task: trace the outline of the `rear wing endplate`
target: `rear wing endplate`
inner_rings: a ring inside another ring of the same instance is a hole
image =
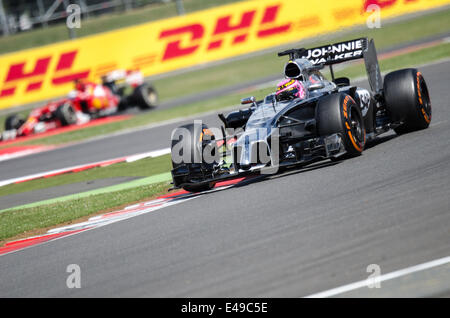
[[[368,44],[367,49],[363,52],[364,57],[365,65],[369,83],[371,88],[373,92],[378,93],[382,92],[383,86],[383,81],[379,65],[376,51],[374,41],[375,40],[371,39]]]

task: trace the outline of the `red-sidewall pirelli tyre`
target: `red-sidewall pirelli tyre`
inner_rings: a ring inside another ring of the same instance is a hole
[[[432,108],[428,89],[424,78],[420,72],[416,69],[403,69],[389,73],[385,76],[384,81],[383,90],[386,108],[392,122],[402,124],[394,129],[397,134],[399,134],[427,128],[430,123],[432,115]]]
[[[328,136],[336,133],[340,134],[348,157],[356,156],[361,154],[364,148],[366,140],[366,133],[364,125],[364,121],[359,107],[350,95],[342,93],[335,93],[320,99],[316,108],[316,126],[318,135],[322,137]]]

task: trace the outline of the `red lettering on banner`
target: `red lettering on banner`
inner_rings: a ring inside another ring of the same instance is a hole
[[[69,69],[72,67],[74,60],[77,54],[77,51],[73,51],[65,53],[62,53],[60,57],[56,68],[56,72],[57,71],[68,69]]]
[[[61,85],[72,82],[78,79],[86,79],[89,75],[90,71],[89,70],[81,72],[72,74],[61,76],[56,77],[52,78],[52,83],[55,85]]]
[[[270,36],[288,31],[291,25],[292,24],[288,23],[281,25],[275,25],[275,24],[280,7],[281,9],[281,4],[274,6],[270,6],[265,9],[264,15],[260,25],[262,25],[258,33],[258,37],[265,37]]]
[[[25,70],[26,62],[19,63],[11,65],[9,69],[5,80],[5,84],[22,80],[35,77],[43,77],[46,73],[52,56],[48,57],[39,58],[36,62],[32,71],[26,72]],[[0,93],[0,98],[11,96],[15,94],[17,86],[15,85],[8,88],[3,88]],[[28,84],[26,91],[31,91],[36,90],[41,88],[44,80],[38,80]]]
[[[231,16],[226,16],[218,19],[216,25],[213,36],[218,36],[222,35],[222,39],[212,41],[209,43],[208,50],[219,48],[222,44],[224,35],[231,32],[244,31],[244,34],[239,34],[234,37],[232,43],[235,44],[240,43],[245,41],[248,35],[248,30],[251,25],[253,21],[254,16],[256,12],[255,10],[252,11],[244,12],[241,17],[240,22],[236,25],[230,25]]]
[[[42,89],[43,83],[43,78],[48,71],[49,65],[52,58],[51,56],[47,57],[44,57],[37,60],[33,69],[29,72],[25,71],[26,62],[19,63],[11,65],[8,71],[5,81],[6,86],[10,87],[3,87],[0,92],[0,98],[12,96],[16,93],[17,87],[17,82],[29,79],[29,81],[25,89],[26,93]],[[52,77],[52,85],[60,85],[65,84],[79,78],[86,78],[89,76],[90,70],[85,70],[67,74],[72,69],[78,50],[65,52],[60,55],[55,69],[56,75]]]
[[[391,7],[396,4],[400,0],[364,0],[364,4],[363,7],[364,11],[367,11],[369,6],[374,5],[378,6],[379,7],[382,9]],[[417,0],[403,0],[403,3],[407,4],[419,1]]]
[[[30,72],[25,72],[24,69],[26,63],[24,62],[12,65],[9,69],[8,74],[5,81],[6,82],[14,81],[45,74],[47,70],[51,57],[45,57],[37,60],[34,69]]]
[[[14,95],[16,87],[11,87],[13,88],[2,89],[2,91],[0,93],[0,98]]]
[[[398,1],[396,0],[365,0],[364,5],[364,11],[367,11],[368,7],[372,5],[376,5],[380,7],[381,9],[392,6],[393,5]]]
[[[191,43],[202,38],[204,33],[204,29],[202,25],[198,24],[193,24],[186,26],[177,28],[163,31],[161,32],[159,37],[160,39],[180,35],[186,34],[190,35]],[[183,47],[181,47],[181,38],[176,40],[168,43],[165,50],[162,60],[165,60],[179,57],[191,54],[197,50],[200,44],[195,44]]]
[[[78,50],[73,50],[75,51],[66,52],[60,55],[55,71],[58,73],[59,72],[71,69],[75,60]],[[89,76],[90,70],[86,70],[74,73],[55,76],[52,79],[52,83],[55,85],[60,85],[68,83],[73,81],[77,79],[84,79]]]
[[[27,92],[40,89],[42,87],[43,81],[39,81],[37,82],[36,82],[28,84],[27,88],[26,89]]]
[[[159,39],[169,38],[170,40],[167,44],[162,57],[162,61],[180,57],[187,56],[194,53],[204,41],[208,41],[207,51],[222,47],[226,36],[232,36],[232,40],[231,44],[234,45],[247,41],[250,29],[255,20],[256,10],[241,12],[239,21],[232,22],[233,15],[224,16],[217,19],[213,33],[210,35],[212,39],[204,38],[204,33],[205,29],[203,25],[198,23],[161,31]],[[265,7],[257,34],[258,37],[262,38],[279,34],[288,31],[291,27],[292,23],[277,24],[277,20],[281,4]],[[182,37],[189,37],[189,42],[182,43]]]

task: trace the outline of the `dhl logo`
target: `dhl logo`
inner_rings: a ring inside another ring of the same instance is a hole
[[[369,7],[369,6],[374,5],[378,6],[381,9],[386,9],[392,7],[397,4],[401,2],[405,3],[406,4],[414,3],[419,1],[421,0],[365,0],[363,8],[365,12]]]
[[[255,21],[256,10],[243,11],[237,19],[233,15],[228,15],[221,17],[216,20],[214,29],[208,40],[207,51],[219,50],[223,45],[226,36],[232,34],[232,45],[236,45],[244,42],[248,39],[249,31],[254,23],[258,23],[257,37],[262,38],[276,35],[288,31],[292,23],[287,23],[277,24],[277,16],[281,7],[281,4],[265,7],[260,21]],[[201,22],[188,25],[163,31],[159,34],[159,39],[172,39],[167,45],[164,51],[162,59],[164,61],[192,54],[198,50],[201,44],[200,42],[205,39],[205,27]],[[189,43],[182,45],[181,37],[188,36]],[[239,21],[236,23],[231,22],[233,18]]]
[[[40,57],[35,60],[34,65],[29,71],[25,71],[29,66],[29,62],[21,62],[12,64],[8,69],[7,74],[0,92],[0,98],[11,97],[16,93],[19,84],[25,84],[25,93],[33,92],[42,88],[45,76],[48,72],[52,72],[51,80],[51,84],[57,86],[69,83],[78,78],[86,78],[89,76],[90,70],[88,69],[76,72],[72,71],[72,67],[74,63],[77,54],[76,50],[60,54],[57,58],[56,66],[52,71],[50,68],[50,63],[53,57],[52,55]]]

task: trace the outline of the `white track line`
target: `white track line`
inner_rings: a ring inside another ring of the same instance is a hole
[[[25,176],[4,180],[0,180],[0,187],[10,184],[27,180],[39,178],[54,174],[68,171],[67,172],[77,169],[92,165],[105,163],[123,158],[123,161],[129,162],[133,162],[141,159],[148,158],[153,158],[164,155],[170,153],[170,148],[165,148],[163,149],[157,150],[145,153],[138,154],[122,157],[91,163],[74,166],[43,172]]]
[[[304,298],[325,298],[334,296],[365,287],[367,287],[371,284],[381,283],[383,281],[391,280],[396,278],[435,267],[450,263],[450,256],[448,256],[443,258],[420,264],[379,276],[378,278],[373,278],[360,281],[339,287],[307,296]]]
[[[90,164],[79,165],[48,171],[43,172],[24,176],[5,180],[0,181],[0,187],[14,183],[26,181],[24,180],[30,180],[48,176],[49,175],[57,174],[63,172],[68,172],[77,169],[83,168],[83,167],[95,164],[103,163],[105,161],[100,161],[102,162],[88,163]]]
[[[127,156],[126,161],[127,162],[132,162],[145,158],[149,158],[149,157],[153,158],[172,153],[171,152],[171,148],[166,148],[162,149],[145,153],[132,155],[131,156]]]
[[[41,147],[33,149],[29,149],[6,154],[0,155],[0,162],[18,158],[38,153],[55,149],[55,147],[49,146],[43,146],[45,147]]]

